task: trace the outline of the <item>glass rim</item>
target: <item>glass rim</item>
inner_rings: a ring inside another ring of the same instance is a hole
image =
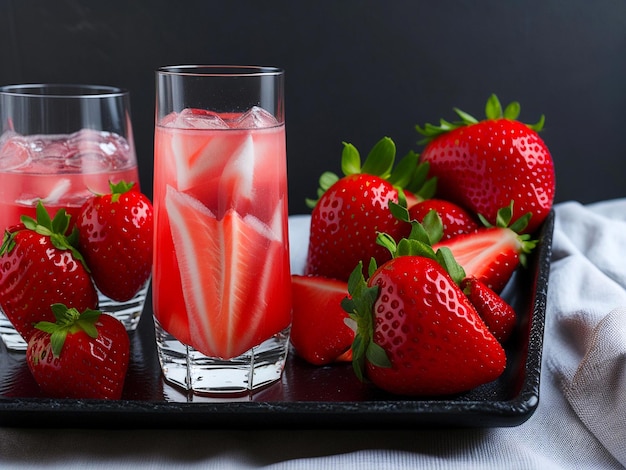
[[[71,99],[81,98],[82,99],[96,99],[122,97],[130,95],[128,90],[119,87],[103,85],[79,84],[53,83],[32,83],[28,84],[16,84],[0,86],[0,95],[27,98]]]
[[[207,77],[235,77],[278,76],[284,74],[284,69],[279,67],[271,66],[243,65],[171,65],[169,66],[162,66],[156,69],[158,74],[167,75]]]

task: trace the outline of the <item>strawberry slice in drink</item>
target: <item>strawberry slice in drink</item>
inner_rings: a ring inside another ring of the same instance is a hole
[[[165,204],[170,223],[175,252],[178,261],[188,324],[188,330],[182,333],[176,325],[178,319],[164,315],[158,319],[167,331],[178,331],[177,339],[208,356],[228,359],[238,356],[287,327],[290,321],[290,281],[288,247],[280,232],[276,233],[268,226],[251,215],[243,217],[232,209],[219,219],[200,202],[191,196],[168,186],[165,199]],[[282,212],[282,204],[278,204],[276,210]]]
[[[264,204],[253,203],[261,199],[274,198],[278,180],[283,179],[285,171],[282,160],[275,156],[285,154],[284,128],[280,127],[254,130],[233,128],[224,129],[210,128],[205,129],[183,128],[175,128],[181,118],[182,113],[159,127],[156,137],[155,148],[162,149],[174,157],[164,160],[162,171],[168,181],[173,183],[179,191],[189,194],[201,201],[214,212],[218,218],[222,218],[224,213],[232,207],[242,215],[251,213],[268,224],[272,213],[267,211]],[[184,117],[196,116],[197,110],[188,110]]]
[[[230,161],[230,156],[241,152],[240,148],[245,142],[247,137],[245,133],[235,131],[223,132],[200,132],[176,128],[176,132],[172,132],[170,145],[174,156],[176,180],[179,190],[188,192],[191,190],[205,188],[218,181],[222,175],[225,165]]]

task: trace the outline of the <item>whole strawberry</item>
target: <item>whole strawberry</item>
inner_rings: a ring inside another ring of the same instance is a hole
[[[40,202],[36,210],[37,220],[22,216],[22,224],[11,227],[5,233],[0,252],[0,306],[9,320],[26,342],[34,331],[34,323],[43,320],[52,320],[53,316],[49,305],[60,302],[75,305],[78,309],[96,308],[98,304],[98,296],[82,257],[73,245],[76,231],[69,238],[65,236],[70,223],[70,216],[61,208],[52,220],[45,208]]]
[[[76,224],[79,234],[78,245],[91,271],[95,284],[104,295],[116,301],[125,301],[131,299],[145,284],[151,275],[153,245],[153,208],[148,198],[136,189],[134,184],[122,181],[116,184],[110,183],[111,194],[98,195],[86,201],[77,215]]]
[[[319,201],[308,201],[313,208],[311,219],[309,247],[304,274],[323,276],[346,281],[355,265],[362,260],[368,261],[373,256],[379,263],[389,259],[389,252],[376,244],[376,232],[385,232],[398,239],[407,234],[407,226],[393,216],[389,209],[389,202],[399,203],[405,200],[405,189],[418,194],[421,186],[425,192],[429,186],[425,181],[426,167],[417,167],[418,156],[411,152],[393,169],[396,151],[395,145],[391,139],[383,138],[372,148],[362,167],[360,156],[356,148],[346,143],[342,154],[342,168],[345,175],[341,178],[331,173],[324,173],[320,179]]]
[[[464,274],[445,249],[435,253],[426,240],[405,240],[393,247],[394,257],[378,268],[370,267],[372,273],[366,283],[360,265],[354,270],[348,283],[351,297],[344,300],[343,305],[357,323],[357,333],[353,347],[353,363],[358,376],[366,375],[371,382],[380,388],[395,394],[425,396],[457,394],[494,380],[502,374],[506,365],[505,352],[482,320],[469,300],[457,284]],[[388,237],[386,243],[394,243]]]
[[[89,308],[82,313],[75,308],[68,308],[62,304],[55,304],[51,306],[56,322],[38,322],[35,326],[36,330],[29,340],[26,353],[27,364],[35,380],[47,396],[58,398],[89,399],[121,399],[126,373],[128,368],[130,344],[128,335],[123,324],[112,316]]]
[[[428,125],[421,127],[417,126],[417,131],[427,137],[419,143],[426,143],[420,158],[430,164],[430,175],[437,178],[438,197],[450,200],[477,214],[482,214],[494,225],[498,210],[513,200],[521,213],[533,213],[526,230],[530,233],[535,231],[547,216],[552,206],[555,192],[555,177],[553,160],[547,146],[537,133],[543,128],[543,116],[537,124],[530,126],[517,121],[520,109],[519,103],[513,102],[503,110],[497,97],[493,94],[486,104],[486,120],[480,121],[468,114],[455,109],[462,121],[453,123],[442,120],[440,126]]]

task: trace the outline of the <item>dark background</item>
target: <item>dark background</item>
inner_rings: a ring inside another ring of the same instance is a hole
[[[319,173],[327,169],[338,171],[343,140],[353,143],[364,155],[379,138],[389,135],[396,143],[401,157],[410,149],[419,150],[414,125],[454,118],[453,106],[482,117],[485,100],[493,91],[506,103],[517,99],[522,105],[521,120],[535,123],[543,112],[547,123],[542,135],[554,157],[557,176],[556,202],[571,200],[587,202],[626,196],[626,138],[623,130],[626,116],[626,0],[568,0],[332,1],[302,2],[295,0],[258,1],[170,0],[0,0],[0,83],[63,82],[106,84],[124,87],[131,91],[133,123],[144,191],[151,196],[152,148],[154,116],[154,71],[157,66],[183,64],[231,64],[274,65],[286,68],[286,99],[290,213],[307,212],[303,198],[315,195]]]

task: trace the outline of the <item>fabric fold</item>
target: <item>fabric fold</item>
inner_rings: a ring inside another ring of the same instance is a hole
[[[626,363],[626,209],[623,199],[585,206],[574,202],[561,204],[558,208],[555,229],[549,291],[548,331],[552,332],[544,349],[548,371],[553,373],[566,400],[585,426],[622,465],[626,466]]]

